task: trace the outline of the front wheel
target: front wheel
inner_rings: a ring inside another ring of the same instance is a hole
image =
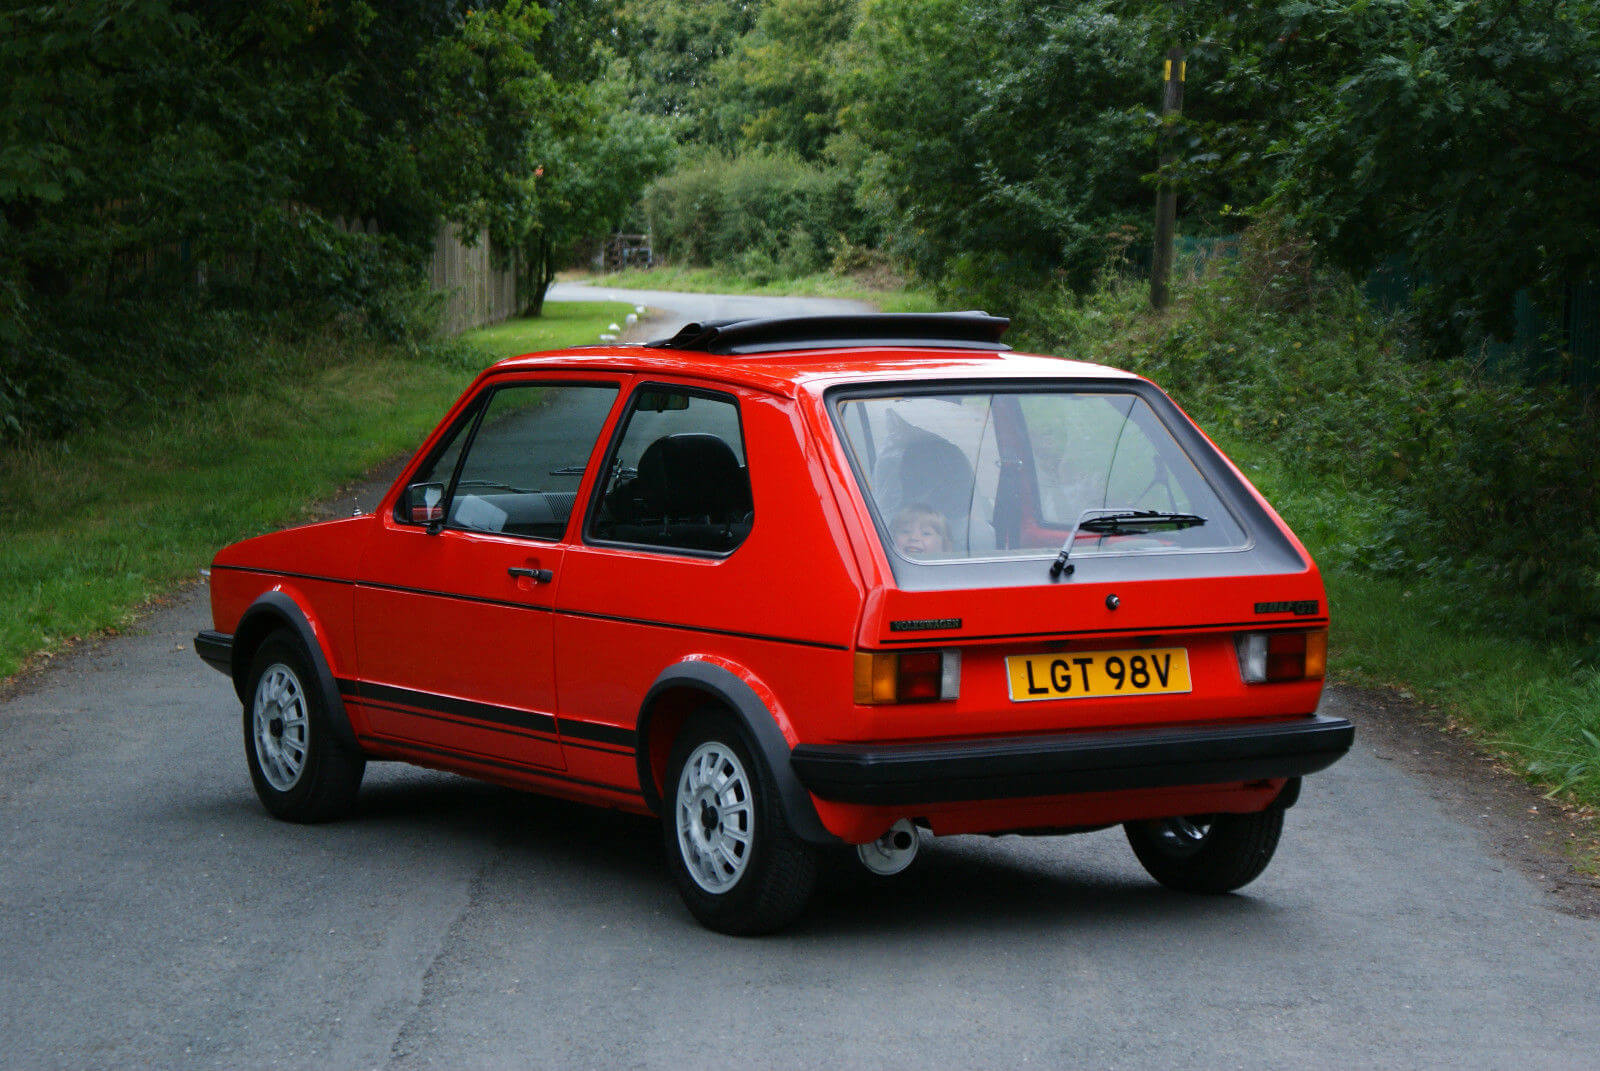
[[[248,767],[256,793],[269,812],[281,819],[298,822],[319,822],[341,817],[352,809],[365,766],[363,757],[350,755],[335,738],[310,662],[296,638],[286,632],[276,632],[263,642],[253,658],[243,712],[243,726]]]
[[[1265,869],[1273,856],[1281,834],[1284,811],[1277,808],[1253,814],[1235,815],[1194,816],[1128,823],[1125,828],[1130,845],[1147,872],[1164,886],[1186,892],[1217,894],[1233,891],[1256,879]]]
[[[804,910],[817,880],[816,853],[789,829],[772,776],[729,716],[707,709],[690,718],[674,744],[669,758],[662,810],[663,830],[669,865],[687,907],[702,924],[725,934],[748,935],[775,931],[793,921]]]

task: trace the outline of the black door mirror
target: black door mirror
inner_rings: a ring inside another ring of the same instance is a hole
[[[412,523],[423,524],[430,524],[442,523],[444,519],[444,508],[443,503],[446,487],[444,483],[420,483],[410,485],[406,492],[406,514]]]

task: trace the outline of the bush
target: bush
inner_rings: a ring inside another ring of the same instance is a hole
[[[1062,290],[1038,300],[1050,323],[1025,334],[1022,344],[1067,356],[1104,360],[1148,375],[1175,396],[1203,425],[1229,438],[1265,445],[1296,469],[1334,485],[1364,505],[1361,531],[1346,531],[1324,553],[1371,572],[1429,578],[1453,617],[1525,635],[1593,643],[1600,630],[1600,418],[1581,398],[1558,386],[1498,382],[1469,359],[1428,360],[1417,357],[1398,325],[1379,317],[1351,284],[1309,271],[1304,247],[1267,228],[1248,236],[1238,262],[1186,294],[1175,317],[1146,313],[1143,284],[1114,285],[1086,300]]]
[[[831,258],[829,249],[841,240],[865,244],[870,238],[853,203],[853,181],[845,171],[808,163],[785,153],[756,153],[733,157],[713,153],[658,180],[647,190],[643,202],[658,255],[674,262],[732,269],[764,281],[780,276],[796,276],[826,269]]]

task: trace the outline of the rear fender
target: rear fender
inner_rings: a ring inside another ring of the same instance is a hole
[[[711,702],[726,709],[742,727],[758,761],[764,764],[778,790],[778,796],[790,829],[803,840],[819,844],[838,844],[838,838],[824,829],[810,795],[795,776],[790,763],[791,744],[780,725],[779,717],[758,692],[759,682],[754,684],[724,665],[702,660],[687,660],[665,668],[645,695],[638,720],[636,759],[641,790],[650,809],[658,813],[662,805],[662,779],[666,761],[679,728],[693,711]]]

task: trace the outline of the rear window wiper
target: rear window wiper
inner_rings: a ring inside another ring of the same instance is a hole
[[[1085,510],[1067,538],[1049,570],[1053,580],[1065,573],[1070,575],[1075,567],[1069,560],[1071,550],[1080,530],[1104,536],[1140,535],[1158,531],[1178,531],[1206,524],[1206,518],[1194,514],[1118,508]]]

